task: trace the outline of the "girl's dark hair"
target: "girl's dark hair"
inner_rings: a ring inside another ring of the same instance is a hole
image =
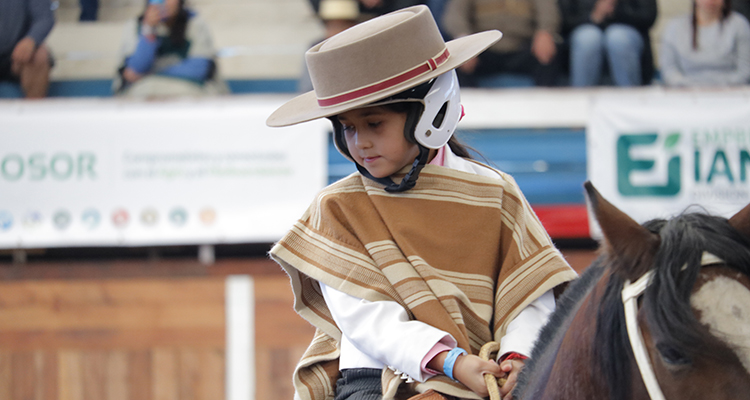
[[[697,5],[695,0],[693,0],[693,4],[691,20],[692,36],[692,45],[693,49],[698,49],[697,26]],[[729,16],[732,10],[731,5],[731,0],[724,0],[721,12],[721,18],[720,23],[722,24]]]
[[[185,8],[185,0],[179,0],[179,8],[177,14],[169,25],[169,40],[173,46],[181,46],[185,44],[186,40],[185,36],[186,32],[187,23],[190,17],[189,11]],[[149,5],[151,0],[146,0],[146,9]],[[139,24],[143,18],[143,13],[139,18]]]

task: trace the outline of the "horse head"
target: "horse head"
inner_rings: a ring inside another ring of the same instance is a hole
[[[698,213],[684,213],[671,219],[656,219],[640,225],[601,196],[590,182],[585,185],[592,211],[602,231],[601,255],[565,293],[555,314],[540,335],[540,342],[548,342],[537,346],[514,394],[517,399],[605,399],[618,400],[641,399],[733,399],[750,397],[750,204],[730,219]],[[534,381],[541,376],[544,383]]]

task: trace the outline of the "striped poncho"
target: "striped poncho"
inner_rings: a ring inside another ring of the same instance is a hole
[[[497,170],[497,179],[428,164],[422,171],[415,188],[401,193],[387,193],[383,186],[356,173],[324,189],[303,216],[269,253],[289,273],[295,297],[295,310],[318,329],[294,374],[296,398],[316,400],[332,399],[338,374],[339,340],[342,336],[323,299],[318,281],[347,294],[370,301],[396,301],[407,310],[411,318],[431,325],[452,335],[461,347],[475,354],[487,341],[499,341],[515,316],[539,295],[577,276],[556,249],[512,178]],[[439,374],[423,383],[405,383],[391,370],[383,369],[383,399],[404,398],[431,389],[462,398],[480,398],[461,384]]]

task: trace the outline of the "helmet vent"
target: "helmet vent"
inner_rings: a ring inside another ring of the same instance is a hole
[[[436,128],[440,128],[444,120],[447,111],[448,103],[446,100],[432,122],[432,125]]]

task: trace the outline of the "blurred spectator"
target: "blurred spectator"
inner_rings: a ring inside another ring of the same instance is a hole
[[[450,36],[445,30],[443,26],[443,18],[448,0],[425,0],[424,4],[427,5],[436,21],[445,41],[450,41]]]
[[[403,8],[419,4],[425,4],[425,0],[357,0],[359,7],[359,12],[360,16],[358,22],[361,22],[365,20]],[[316,14],[320,12],[320,5],[323,0],[309,0]]]
[[[616,86],[633,86],[651,83],[654,71],[653,56],[648,32],[657,18],[656,0],[558,0],[563,18],[563,32],[570,47],[570,84],[575,87],[594,86],[602,83],[601,79],[607,66],[608,75]]]
[[[126,25],[121,51],[121,64],[113,84],[113,89],[117,95],[140,97],[219,94],[228,92],[226,85],[217,78],[216,73],[215,52],[208,26],[195,12],[186,8],[183,0],[163,0],[163,4],[156,0],[149,0],[142,16]]]
[[[41,98],[46,96],[49,85],[49,74],[53,63],[51,54],[44,41],[54,25],[54,17],[49,0],[1,0],[0,5],[0,81],[9,81],[19,83],[26,98]]]
[[[369,19],[404,8],[420,4],[424,4],[424,0],[359,0],[360,6],[360,22]]]
[[[662,37],[660,51],[660,66],[662,78],[665,84],[671,86],[698,86],[713,85],[722,86],[746,84],[750,81],[750,22],[739,13],[731,11],[730,0],[693,0],[693,13],[672,19],[666,26]]]
[[[357,0],[322,0],[319,5],[318,15],[324,25],[325,31],[325,36],[311,43],[311,47],[316,44],[341,32],[357,24],[359,17],[359,6]],[[303,62],[303,69],[298,82],[297,90],[300,92],[307,92],[313,90],[313,88],[306,62]]]
[[[98,16],[99,0],[81,0],[79,1],[81,11],[79,19],[81,21],[96,21]]]
[[[503,32],[503,38],[488,50],[466,63],[457,70],[461,86],[478,86],[480,78],[501,73],[511,73],[530,74],[537,86],[555,86],[559,70],[559,66],[557,46],[560,18],[556,0],[450,0],[446,7],[443,18],[443,26],[450,36],[456,38],[486,30],[497,29]]]

